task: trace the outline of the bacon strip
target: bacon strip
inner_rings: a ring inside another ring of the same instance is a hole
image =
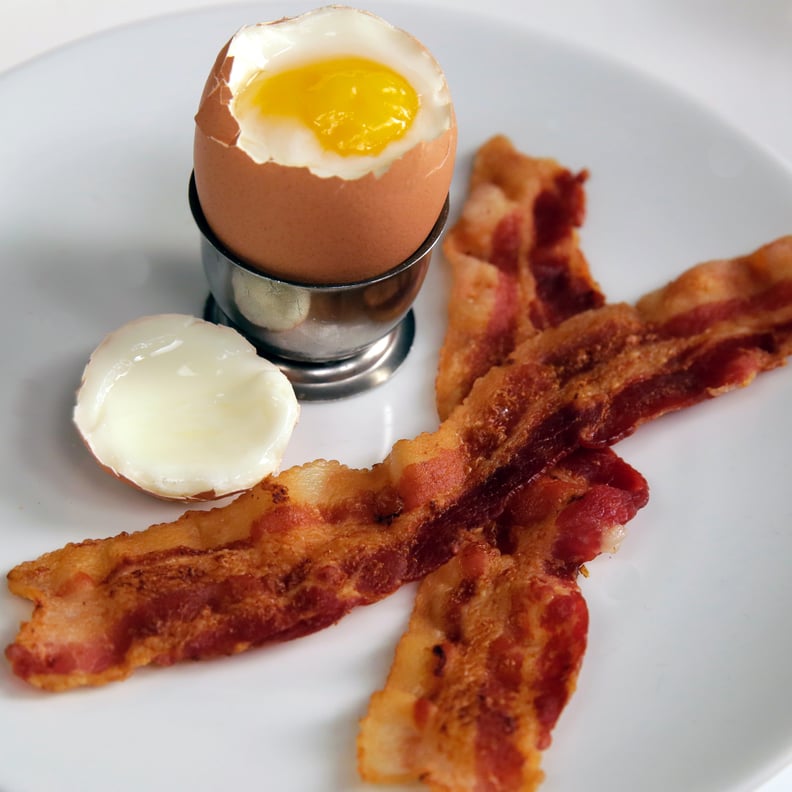
[[[541,782],[540,753],[550,744],[550,732],[575,685],[587,641],[587,608],[576,582],[578,565],[602,551],[603,530],[622,526],[647,500],[645,481],[616,457],[595,451],[578,451],[575,466],[630,471],[633,491],[610,487],[610,492],[628,497],[629,509],[611,494],[603,498],[601,486],[580,476],[575,487],[558,485],[570,477],[565,464],[543,474],[511,498],[501,518],[481,532],[497,537],[511,535],[520,541],[472,544],[421,582],[408,629],[400,641],[385,687],[373,696],[358,737],[359,772],[364,779],[376,782],[419,780],[436,790],[532,790]],[[518,342],[604,301],[576,241],[584,210],[583,174],[575,177],[552,160],[538,160],[519,153],[504,136],[485,142],[475,158],[470,193],[459,221],[446,237],[445,252],[451,263],[453,296],[449,305],[449,331],[441,353],[436,386],[438,413],[447,415],[487,367],[501,364]],[[578,546],[587,550],[567,559],[558,572],[564,550]],[[542,508],[514,509],[515,503],[543,503]],[[568,615],[567,625],[556,624],[560,611]],[[504,665],[511,669],[507,685],[501,678]],[[517,534],[514,513],[525,519]]]
[[[553,160],[532,158],[517,151],[507,137],[495,136],[480,148],[474,160],[468,195],[459,220],[444,239],[443,248],[453,273],[449,302],[449,325],[441,351],[436,384],[437,411],[442,421],[468,393],[474,381],[496,365],[500,365],[521,341],[581,311],[601,306],[605,299],[591,275],[579,243],[577,230],[585,216],[585,171],[575,174]]]
[[[422,581],[408,630],[400,641],[386,687],[373,695],[359,738],[361,772],[366,781],[394,783],[420,779],[433,790],[492,792],[535,789],[544,776],[539,767],[541,751],[549,745],[551,730],[573,690],[587,642],[588,611],[576,581],[580,565],[619,543],[622,526],[647,502],[648,490],[644,479],[609,450],[580,450],[509,498],[504,514],[483,529],[480,540],[467,544],[456,557]]]
[[[349,470],[337,463],[321,461],[294,468],[269,479],[222,510],[186,513],[181,519],[132,535],[71,545],[15,567],[8,575],[11,590],[36,602],[36,609],[6,652],[15,672],[35,685],[54,690],[124,678],[137,666],[238,652],[267,641],[288,639],[326,626],[357,605],[376,601],[407,581],[421,578],[453,556],[466,533],[497,517],[509,494],[579,447],[600,447],[617,441],[648,420],[749,383],[758,372],[781,366],[792,345],[792,236],[730,264],[749,285],[749,297],[721,296],[722,310],[704,293],[691,296],[691,309],[658,325],[642,319],[651,297],[636,309],[626,305],[608,306],[580,314],[520,344],[508,362],[476,381],[468,397],[435,432],[397,443],[385,461],[369,470]],[[680,334],[679,329],[695,312],[694,332]]]

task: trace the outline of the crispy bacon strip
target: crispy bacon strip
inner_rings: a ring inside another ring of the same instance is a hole
[[[575,174],[551,159],[535,159],[519,152],[505,136],[496,136],[484,144],[476,154],[467,198],[459,220],[446,236],[442,247],[452,269],[448,331],[441,350],[436,385],[437,406],[441,421],[465,398],[475,380],[505,359],[522,340],[583,310],[601,306],[605,301],[591,274],[579,244],[577,229],[585,216],[585,171]]]
[[[600,552],[602,531],[630,520],[649,495],[644,480],[613,455],[581,450],[574,457],[576,468],[630,470],[634,491],[622,491],[631,508],[623,508],[611,494],[603,499],[601,486],[580,475],[574,487],[558,485],[570,477],[566,464],[541,475],[511,498],[502,516],[482,533],[518,537],[518,541],[473,544],[422,580],[408,629],[400,642],[384,689],[373,696],[358,737],[359,770],[364,779],[376,782],[420,780],[435,790],[532,790],[541,782],[540,753],[549,745],[551,729],[575,686],[587,640],[587,608],[577,585],[577,566]],[[584,212],[583,173],[576,178],[552,160],[537,160],[520,153],[501,135],[484,144],[475,158],[470,193],[459,221],[446,238],[445,251],[451,262],[453,297],[449,305],[449,331],[442,350],[436,386],[439,414],[448,414],[486,368],[501,364],[519,341],[604,301],[576,241]],[[567,558],[559,571],[559,550],[572,547],[572,541],[588,549],[583,558]],[[570,520],[570,515],[583,515],[582,504],[597,504],[585,519]],[[558,612],[568,613],[568,624],[556,625]],[[498,673],[506,664],[511,670],[507,684]],[[543,504],[542,509],[514,507],[530,502]],[[524,519],[517,535],[514,514]]]
[[[535,789],[544,776],[539,767],[541,751],[549,745],[551,730],[573,690],[587,641],[588,611],[576,581],[580,564],[619,544],[622,526],[647,502],[648,490],[644,479],[609,450],[578,450],[548,473],[514,493],[498,521],[486,526],[479,541],[468,543],[459,554],[421,583],[407,633],[401,638],[385,689],[374,694],[359,738],[361,771],[366,781],[401,782],[419,779],[434,790],[494,792]]]
[[[189,512],[178,520],[132,535],[71,545],[15,567],[8,575],[11,590],[36,602],[36,609],[6,652],[17,675],[52,691],[123,678],[138,666],[238,652],[269,641],[296,637],[334,622],[354,606],[378,600],[406,581],[420,579],[454,555],[466,533],[497,517],[511,493],[579,447],[601,447],[621,439],[647,420],[749,383],[758,372],[780,366],[792,347],[792,236],[724,267],[745,270],[748,297],[725,296],[729,310],[719,310],[704,293],[690,299],[695,321],[672,313],[660,326],[642,319],[642,306],[612,305],[580,314],[522,343],[505,366],[495,368],[475,383],[467,400],[433,433],[397,443],[385,461],[369,470],[351,470],[325,460],[294,468],[269,479],[228,506],[209,512]]]

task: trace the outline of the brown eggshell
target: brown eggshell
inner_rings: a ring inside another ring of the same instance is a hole
[[[271,275],[303,283],[347,283],[367,279],[395,267],[411,255],[428,236],[441,211],[449,190],[455,158],[457,131],[453,115],[451,127],[435,139],[416,145],[379,177],[369,174],[355,180],[316,177],[308,168],[283,166],[273,162],[257,163],[235,145],[240,130],[229,108],[231,93],[226,81],[233,58],[226,57],[228,43],[218,56],[203,93],[196,119],[194,150],[194,171],[197,193],[206,220],[221,242],[248,264]]]

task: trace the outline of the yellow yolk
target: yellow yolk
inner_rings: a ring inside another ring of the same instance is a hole
[[[323,60],[274,74],[263,72],[254,77],[236,99],[235,109],[238,114],[254,111],[266,116],[295,119],[312,130],[324,149],[343,156],[378,155],[390,143],[400,138],[407,132],[419,109],[419,97],[407,80],[391,69],[367,58],[348,56]]]

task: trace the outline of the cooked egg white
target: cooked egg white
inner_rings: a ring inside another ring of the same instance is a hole
[[[90,451],[104,468],[141,489],[163,498],[186,500],[216,498],[248,489],[277,469],[299,415],[299,406],[290,382],[276,366],[258,356],[253,346],[234,330],[185,315],[165,314],[135,319],[107,336],[93,353],[85,369],[74,412],[74,422]]]

